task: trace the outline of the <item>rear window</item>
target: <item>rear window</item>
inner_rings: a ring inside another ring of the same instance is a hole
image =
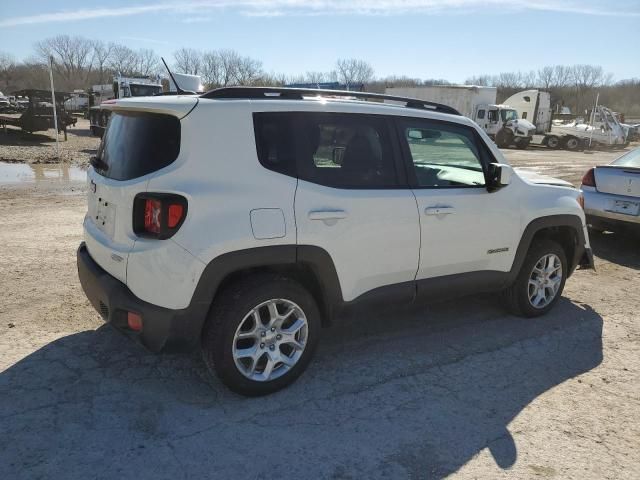
[[[180,148],[180,122],[178,118],[169,115],[150,113],[144,113],[114,112],[111,116],[106,132],[96,156],[105,164],[105,169],[95,169],[99,174],[115,180],[130,180],[151,173],[167,166],[177,159]]]
[[[613,162],[612,161],[612,165],[626,167],[640,168],[640,147],[627,153]]]

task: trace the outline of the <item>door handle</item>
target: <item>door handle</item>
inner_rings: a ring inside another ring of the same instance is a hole
[[[455,213],[455,209],[453,207],[447,206],[438,206],[434,207],[427,207],[425,210],[425,214],[428,215],[447,215]]]
[[[347,218],[347,213],[342,210],[329,210],[325,211],[310,211],[307,217],[311,220],[318,220],[325,221],[338,220]]]

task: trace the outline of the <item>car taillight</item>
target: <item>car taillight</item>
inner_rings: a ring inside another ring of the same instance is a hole
[[[585,174],[582,179],[582,184],[583,186],[587,186],[596,187],[595,174],[595,168],[590,168]]]
[[[134,201],[133,216],[133,229],[136,234],[141,237],[160,239],[167,239],[174,235],[179,229],[184,221],[187,211],[187,200],[180,195],[160,193],[145,193],[137,195]]]
[[[160,220],[162,205],[160,201],[151,199],[145,199],[144,216],[144,231],[151,233],[159,234],[161,229]]]

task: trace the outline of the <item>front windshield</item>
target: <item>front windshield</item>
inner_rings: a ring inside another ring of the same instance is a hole
[[[636,148],[617,159],[611,165],[627,167],[631,167],[640,168],[640,148]]]
[[[162,87],[158,85],[129,84],[130,94],[132,97],[151,96],[161,92]]]
[[[514,110],[501,110],[501,118],[503,122],[505,122],[513,120],[517,120],[518,118],[517,112]]]

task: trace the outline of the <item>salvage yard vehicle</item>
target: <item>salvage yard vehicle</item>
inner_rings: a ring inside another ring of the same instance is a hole
[[[420,299],[435,301],[477,292],[502,292],[502,301],[509,310],[526,318],[544,315],[558,302],[566,281],[577,267],[590,268],[594,265],[579,191],[561,180],[517,173],[482,129],[450,107],[422,100],[361,92],[278,88],[237,87],[214,90],[199,96],[183,95],[124,99],[105,105],[113,114],[89,173],[88,211],[84,221],[84,240],[77,252],[78,274],[85,293],[103,319],[154,351],[189,350],[200,346],[207,366],[232,390],[245,395],[267,395],[293,382],[308,367],[322,327],[331,325],[347,307],[370,304],[408,304]]]
[[[107,125],[111,111],[107,108],[101,108],[101,102],[132,97],[139,97],[159,95],[163,94],[163,85],[160,77],[155,78],[132,78],[116,76],[112,85],[93,85],[92,90],[95,99],[100,99],[100,104],[90,107],[89,112],[90,128],[92,135],[101,137]],[[179,83],[180,90],[198,93],[203,93],[202,80],[200,76],[180,73],[172,73],[173,77],[167,80],[169,93],[177,93],[178,89],[174,83],[174,79]]]
[[[623,155],[608,165],[591,168],[583,177],[581,189],[584,193],[584,203],[587,222],[594,231],[601,232],[607,230],[618,232],[628,230],[634,230],[640,233],[640,148],[637,148]]]
[[[163,87],[159,80],[146,77],[132,78],[118,75],[113,78],[110,92],[99,90],[101,100],[124,99],[122,98],[149,96],[155,95],[161,93]],[[92,106],[89,110],[90,130],[93,136],[102,136],[109,120],[110,110],[98,105]],[[98,85],[94,87],[103,87]]]
[[[536,126],[524,117],[519,117],[517,110],[507,103],[503,104],[496,104],[497,88],[493,87],[466,85],[437,85],[435,86],[407,87],[390,87],[386,89],[386,93],[392,95],[401,95],[405,97],[413,97],[423,100],[445,104],[453,107],[463,115],[475,121],[500,148],[505,148],[513,145],[520,149],[525,149],[529,146],[536,131]]]
[[[568,150],[579,150],[587,148],[608,147],[620,148],[628,145],[627,133],[611,110],[603,106],[597,106],[590,116],[589,124],[577,119],[567,123],[553,121],[550,129],[541,140],[542,144],[552,148],[564,148]]]
[[[55,128],[51,92],[46,90],[28,89],[14,92],[14,96],[22,98],[22,100],[16,100],[24,105],[24,99],[28,99],[27,106],[19,109],[19,113],[0,115],[0,124],[5,125],[12,125],[20,128],[24,131],[31,133],[38,131],[45,131],[51,128]],[[69,97],[69,93],[55,92],[57,125],[59,131],[66,131],[67,127],[76,124],[77,119],[69,114],[64,107],[64,101]]]

